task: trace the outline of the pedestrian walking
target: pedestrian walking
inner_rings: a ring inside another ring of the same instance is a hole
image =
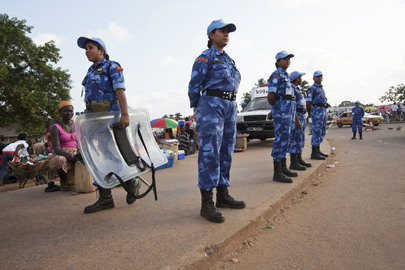
[[[229,33],[236,31],[236,26],[232,23],[225,23],[222,19],[211,21],[207,29],[208,41],[208,49],[198,56],[193,64],[191,78],[189,85],[188,94],[190,102],[190,107],[196,111],[196,121],[200,144],[198,160],[198,186],[201,193],[202,201],[200,215],[212,222],[220,223],[226,219],[217,208],[226,207],[236,209],[245,208],[245,203],[230,196],[228,189],[230,185],[230,171],[233,152],[236,139],[236,124],[237,104],[236,99],[241,77],[234,60],[223,50],[229,41]],[[213,191],[216,187],[216,206],[213,201]]]
[[[93,63],[88,70],[82,84],[85,90],[86,113],[91,113],[96,112],[121,111],[120,122],[121,128],[125,128],[129,126],[129,119],[127,102],[125,92],[125,82],[123,74],[123,69],[117,62],[109,60],[105,43],[100,38],[94,38],[80,37],[77,42],[80,48],[84,49],[88,60]],[[111,190],[98,185],[99,199],[93,204],[84,208],[84,214],[92,213],[107,209],[115,208]],[[139,193],[140,183],[138,179],[132,179],[125,182],[133,195]],[[135,203],[136,198],[128,193],[125,201],[129,204]]]
[[[274,126],[275,138],[273,142],[272,154],[274,167],[273,181],[276,181],[286,183],[291,183],[294,181],[289,177],[296,177],[299,175],[295,172],[291,172],[287,167],[286,162],[286,155],[290,148],[292,140],[293,132],[292,130],[294,125],[299,129],[301,129],[301,125],[296,115],[296,105],[294,91],[287,72],[287,70],[290,65],[291,59],[294,55],[284,51],[282,51],[276,54],[276,69],[270,76],[268,80],[268,101],[272,106],[272,116],[274,120]]]
[[[356,134],[358,130],[360,140],[362,140],[362,130],[363,122],[362,118],[364,117],[365,113],[363,107],[361,106],[359,101],[356,101],[355,103],[355,107],[352,108],[352,125],[353,137],[350,139],[355,140],[356,138]]]
[[[312,151],[311,155],[311,159],[320,160],[324,160],[328,155],[321,152],[320,149],[320,144],[322,143],[326,133],[326,128],[327,118],[326,109],[328,106],[327,100],[322,84],[323,79],[323,75],[322,71],[315,71],[313,76],[314,84],[307,89],[306,106],[307,111],[309,116],[312,120],[313,130],[311,140]]]
[[[397,107],[396,102],[394,102],[392,106],[391,104],[392,118],[393,122],[396,122],[398,120],[397,117],[398,105]]]
[[[405,104],[404,102],[401,106],[400,104],[402,119],[402,121],[405,121]]]
[[[306,114],[306,107],[305,94],[299,87],[302,83],[302,76],[307,74],[295,71],[290,74],[290,78],[295,95],[296,99],[296,113],[301,126],[300,130],[293,125],[293,139],[290,150],[291,160],[290,158],[291,163],[289,168],[293,170],[306,170],[306,167],[311,167],[311,164],[306,162],[302,159],[302,151],[304,147],[305,143]]]

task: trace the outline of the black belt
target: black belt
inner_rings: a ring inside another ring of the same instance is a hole
[[[282,98],[284,100],[296,100],[296,97],[292,95],[284,95],[282,96],[275,96],[275,100],[280,100]]]
[[[296,111],[300,113],[305,114],[307,112],[306,109],[301,108],[297,108]]]
[[[210,96],[214,96],[219,97],[223,99],[232,100],[236,100],[236,93],[232,92],[220,91],[222,90],[207,89],[206,91],[206,95]]]
[[[316,103],[318,104],[313,104],[313,106],[321,107],[326,108],[328,107],[328,104]]]

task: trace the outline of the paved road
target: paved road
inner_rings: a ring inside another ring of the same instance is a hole
[[[197,168],[197,155],[191,156],[176,163],[173,168],[157,171],[159,201],[154,201],[153,196],[147,196],[129,207],[125,202],[125,191],[121,188],[115,188],[113,192],[116,208],[89,215],[83,215],[83,207],[96,201],[96,193],[86,194],[62,193],[63,192],[45,193],[43,185],[15,191],[0,193],[0,269],[206,269],[250,236],[268,224],[268,221],[290,201],[300,195],[302,190],[311,184],[311,179],[323,172],[330,161],[312,161],[314,167],[300,174],[293,184],[283,184],[272,181],[272,160],[270,156],[271,146],[269,142],[253,141],[248,144],[247,152],[235,153],[231,173],[231,192],[236,198],[245,199],[248,208],[241,210],[223,209],[226,220],[223,224],[213,224],[199,216],[200,202],[199,190],[196,186]],[[322,152],[329,152],[330,144],[326,141],[322,146]],[[306,147],[303,154],[304,159],[309,159],[310,148]],[[387,151],[384,140],[381,147],[378,151]],[[381,173],[386,171],[384,166],[380,166],[376,171]],[[150,174],[146,173],[143,178],[150,179]],[[336,151],[350,151],[345,147]],[[399,151],[400,147],[393,149]]]
[[[230,253],[218,262],[213,269],[368,269],[405,269],[405,136],[405,124],[382,125],[382,130],[371,132],[365,132],[364,140],[350,140],[351,128],[331,128],[327,137],[331,145],[337,149],[331,160],[335,166],[319,176],[311,180],[312,185],[306,189],[307,194],[297,198],[293,203],[276,217],[272,218],[268,225],[275,229],[262,228],[241,244],[239,248]],[[402,126],[402,131],[395,130],[397,126]]]

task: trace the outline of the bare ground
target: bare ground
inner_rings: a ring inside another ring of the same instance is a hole
[[[374,132],[365,132],[364,140],[350,141],[350,128],[329,130],[328,140],[336,149],[335,154],[329,158],[328,165],[335,165],[335,168],[327,168],[312,179],[300,195],[294,199],[275,216],[267,220],[267,224],[247,239],[241,240],[240,247],[231,252],[218,261],[211,269],[219,270],[230,269],[352,269],[405,269],[405,214],[405,134],[402,123],[402,130],[396,130],[397,124],[392,130],[388,130],[389,124]]]

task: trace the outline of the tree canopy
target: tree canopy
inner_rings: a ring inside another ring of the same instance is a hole
[[[18,123],[17,132],[22,131],[32,134],[44,133],[45,129],[45,122],[49,120],[58,118],[57,107],[61,100],[70,100],[71,79],[68,71],[52,65],[57,63],[61,58],[59,54],[59,50],[53,41],[48,42],[43,45],[36,45],[27,34],[31,33],[33,26],[27,26],[25,20],[19,20],[0,13],[0,127],[6,127],[13,123]]]
[[[380,98],[381,103],[382,102],[384,101],[395,102],[401,102],[401,103],[405,101],[405,86],[404,84],[400,84],[396,86],[398,87],[391,86],[388,91],[385,92],[385,95]]]

